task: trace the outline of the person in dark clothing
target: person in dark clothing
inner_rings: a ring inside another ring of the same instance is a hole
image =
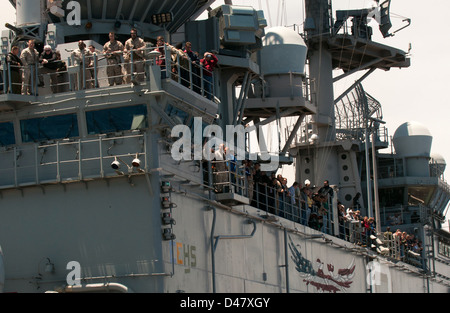
[[[46,45],[43,51],[40,56],[39,61],[42,65],[42,68],[40,69],[39,82],[39,87],[44,85],[42,74],[50,74],[50,79],[51,89],[53,93],[57,93],[57,75],[56,70],[57,72],[58,65],[57,60],[58,62],[57,54],[51,50],[51,46]]]
[[[251,205],[255,207],[261,208],[260,205],[261,201],[260,198],[262,194],[262,184],[261,180],[262,176],[259,163],[255,163],[253,170],[253,182],[254,186],[253,187],[254,191],[252,199]]]
[[[361,194],[361,193],[358,192],[355,196],[352,201],[352,208],[355,210],[360,210],[361,208],[361,206],[359,202]]]
[[[311,228],[316,230],[320,230],[321,226],[320,225],[319,216],[315,213],[311,213],[310,218],[309,216],[308,226]]]
[[[195,92],[200,93],[200,72],[199,61],[198,52],[194,52],[192,49],[192,43],[190,42],[186,42],[184,51],[187,55],[191,62],[192,78],[191,85],[192,83],[192,88]],[[186,79],[189,80],[189,72],[185,71],[184,75],[187,75]]]
[[[260,164],[256,162],[255,166],[255,170],[254,179],[255,189],[253,197],[255,205],[254,205],[263,211],[268,213],[268,206],[269,202],[268,195],[270,189],[269,188],[271,184],[270,178],[267,176],[266,172],[260,170]]]
[[[22,77],[21,73],[22,61],[20,60],[19,53],[19,47],[15,46],[13,46],[8,54],[6,58],[6,61],[9,66],[11,73],[11,92],[15,94],[21,94]]]
[[[333,197],[334,193],[332,188],[329,185],[329,181],[325,179],[324,184],[318,191],[318,195],[321,197],[325,197],[324,198],[328,199],[328,195],[331,197]]]

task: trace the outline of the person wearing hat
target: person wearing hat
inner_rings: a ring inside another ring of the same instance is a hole
[[[78,43],[78,48],[72,52],[72,57],[75,65],[79,66],[78,74],[78,78],[74,80],[75,84],[74,88],[76,91],[84,88],[89,89],[94,87],[93,78],[91,75],[91,71],[85,70],[93,56],[90,50],[87,49],[84,41],[80,40]]]
[[[126,75],[125,79],[126,83],[130,83],[132,80],[132,71],[138,74],[135,78],[137,82],[143,82],[145,77],[144,76],[144,61],[145,63],[144,54],[144,49],[147,47],[143,39],[138,37],[136,28],[132,28],[130,32],[131,38],[126,41],[124,47],[124,55]]]
[[[347,221],[346,214],[346,210],[344,205],[338,201],[338,213],[339,233],[339,238],[346,240],[347,237],[348,239],[348,235],[346,231],[346,225]]]
[[[124,47],[122,43],[117,40],[114,32],[110,32],[108,36],[110,40],[103,46],[103,52],[105,55],[107,62],[107,73],[109,86],[120,85],[123,83],[122,69],[121,64],[121,60],[123,53]]]
[[[200,60],[200,62],[203,66],[203,68],[204,90],[207,98],[211,100],[213,99],[213,72],[215,67],[218,63],[218,59],[213,53],[209,52],[205,52],[204,54],[204,58]]]
[[[350,242],[354,242],[356,240],[357,236],[357,232],[359,229],[360,224],[359,220],[356,219],[355,213],[351,208],[347,208],[345,217],[347,222],[347,226],[348,226],[346,231],[350,233],[349,240]]]
[[[353,220],[354,218],[353,214],[354,214],[353,210],[351,208],[347,208],[346,212],[346,216],[347,220]]]
[[[50,74],[50,79],[51,89],[53,93],[57,93],[57,76],[56,71],[58,66],[57,61],[57,57],[56,53],[52,51],[51,45],[45,45],[42,53],[40,54],[39,61],[42,65],[42,68],[39,69],[39,87],[44,87],[43,74]]]

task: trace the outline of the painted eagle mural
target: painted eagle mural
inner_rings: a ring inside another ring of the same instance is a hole
[[[313,286],[320,292],[345,292],[351,285],[353,281],[352,280],[355,274],[355,269],[354,258],[347,268],[339,269],[335,274],[335,269],[333,264],[327,264],[327,275],[324,270],[324,264],[320,259],[316,259],[316,266],[317,270],[315,270],[312,262],[303,257],[300,251],[289,236],[289,245],[292,255],[291,257],[296,265],[296,269],[303,278],[303,281]]]

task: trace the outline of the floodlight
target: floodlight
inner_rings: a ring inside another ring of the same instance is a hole
[[[168,12],[170,13],[165,13],[155,14],[151,16],[151,19],[153,24],[158,25],[172,22],[172,13]]]
[[[141,162],[139,158],[138,159],[138,155],[137,153],[134,159],[133,158],[132,165],[135,167],[139,167]]]
[[[115,159],[111,164],[112,169],[116,170],[120,168],[120,163],[117,159],[117,157],[115,157]]]

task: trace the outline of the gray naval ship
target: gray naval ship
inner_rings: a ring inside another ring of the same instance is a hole
[[[371,40],[375,30],[388,37],[400,30],[391,27],[389,0],[370,8],[334,11],[330,0],[305,0],[303,28],[268,27],[263,12],[247,6],[238,6],[229,1],[215,8],[212,0],[133,0],[80,0],[76,1],[10,0],[16,11],[16,21],[5,25],[1,39],[2,59],[0,107],[0,291],[27,293],[123,292],[180,293],[248,293],[339,292],[362,293],[397,292],[432,293],[449,292],[450,235],[442,226],[450,194],[449,185],[444,181],[445,159],[431,152],[432,136],[425,126],[409,121],[399,127],[391,139],[384,125],[381,104],[364,90],[362,81],[375,71],[410,67],[409,53]],[[14,65],[7,55],[15,45],[22,52],[33,39],[37,50],[59,51],[56,60]],[[354,73],[360,77],[340,95],[334,95],[333,84]],[[111,32],[126,48],[115,52],[103,49]],[[290,165],[298,184],[276,177],[277,169]],[[145,43],[143,47],[125,44],[133,30]],[[269,143],[266,125],[277,125],[275,145]],[[93,50],[76,54],[80,40]],[[199,55],[183,52],[187,41]],[[379,30],[367,24],[371,17],[379,22]],[[278,127],[288,118],[291,122],[287,128]],[[157,43],[158,36],[164,36],[166,44]],[[206,11],[207,19],[197,18]]]

